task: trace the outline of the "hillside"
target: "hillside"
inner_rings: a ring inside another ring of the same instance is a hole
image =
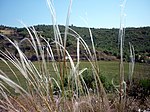
[[[131,42],[135,48],[136,60],[136,61],[141,62],[149,62],[150,58],[150,27],[143,27],[139,28],[126,28],[125,40],[124,47],[124,58],[127,62],[129,59],[129,42]],[[118,33],[119,29],[113,28],[114,29],[109,29],[99,28],[101,29],[95,28],[91,28],[91,29],[93,36],[96,49],[98,55],[98,59],[103,60],[114,60],[119,59],[118,40]],[[26,29],[24,28],[15,28],[3,26],[0,26],[0,33],[1,33],[9,37],[10,39],[18,41],[22,40],[22,39],[30,37]],[[36,25],[38,26],[34,26],[38,33],[42,35],[43,37],[48,38],[49,38],[49,41],[52,42],[54,38],[53,37],[53,29],[51,25]],[[80,34],[81,37],[85,40],[87,44],[91,47],[90,37],[88,29],[84,27],[77,27],[72,25],[72,26],[69,27],[71,28]],[[76,58],[76,50],[75,52],[76,46],[74,37],[68,36],[67,43],[67,48],[68,50],[71,54],[73,56]],[[16,53],[12,46],[12,45],[2,37],[0,37],[0,49],[3,50],[6,48],[13,52],[17,57],[17,51]],[[34,56],[34,54],[31,47],[28,43],[25,42],[25,43],[21,45],[23,50],[27,55],[29,58],[33,58]],[[59,26],[61,34],[62,33],[63,35],[64,30],[64,26]],[[84,57],[84,51],[81,50],[81,55],[82,59],[86,59]]]

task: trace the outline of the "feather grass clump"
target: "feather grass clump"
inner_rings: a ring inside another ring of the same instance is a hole
[[[56,20],[56,14],[51,0],[47,0],[48,5],[51,13],[51,17],[53,25],[54,37],[53,36],[54,41],[50,42],[43,37],[36,31],[34,27],[28,27],[23,23],[22,23],[28,32],[31,38],[25,38],[19,42],[13,41],[7,37],[1,34],[0,35],[10,42],[17,51],[19,56],[19,59],[6,49],[5,52],[0,50],[1,57],[0,58],[1,61],[6,64],[12,73],[11,75],[16,79],[13,80],[6,74],[1,70],[0,73],[0,108],[4,111],[9,111],[18,112],[22,111],[27,112],[60,112],[64,111],[71,112],[88,111],[95,112],[110,112],[111,108],[109,102],[105,89],[101,81],[99,76],[100,72],[99,67],[97,62],[97,58],[91,30],[89,27],[89,32],[91,39],[92,48],[90,48],[78,33],[69,27],[70,12],[72,4],[72,0],[70,0],[70,4],[68,10],[66,21],[65,30],[64,32],[60,32],[59,27]],[[125,96],[126,84],[124,80],[123,54],[123,43],[125,32],[124,28],[122,25],[122,21],[121,19],[120,31],[119,29],[120,51],[121,58],[120,65],[120,89],[118,90],[119,94],[118,111],[123,112],[125,105]],[[80,54],[81,46],[86,51],[85,55],[92,69],[92,74],[94,78],[95,84],[95,93],[91,94],[82,74],[89,69],[87,68],[80,69]],[[37,59],[38,67],[31,61],[27,57],[20,47],[20,44],[23,44],[26,40],[32,47]],[[77,59],[75,63],[68,50],[66,46],[68,36],[75,39],[76,45],[76,51]],[[130,74],[130,84],[132,84],[132,78],[134,66],[134,48],[130,43],[130,48],[132,61],[131,65]],[[56,53],[58,57],[57,62],[54,55],[54,54]],[[17,70],[17,71],[13,69],[14,66]],[[23,83],[19,78],[23,79]],[[15,93],[15,97],[11,92]],[[19,70],[19,76],[17,73]],[[21,84],[25,84],[25,86]],[[121,18],[123,19],[122,15]]]
[[[109,104],[105,90],[99,78],[99,68],[97,64],[95,49],[92,34],[90,28],[89,31],[91,37],[91,41],[93,48],[93,52],[79,34],[68,26],[69,24],[70,13],[72,2],[72,0],[70,0],[70,5],[68,11],[65,28],[65,32],[60,32],[59,27],[56,20],[56,16],[52,1],[47,0],[48,5],[50,9],[52,19],[54,35],[54,41],[51,43],[39,34],[37,32],[34,27],[28,27],[23,23],[31,38],[25,38],[20,42],[13,41],[7,37],[1,34],[1,35],[10,42],[17,51],[19,55],[19,59],[10,52],[6,50],[7,52],[0,51],[1,56],[0,58],[8,67],[11,71],[16,80],[12,80],[9,76],[2,71],[0,71],[0,92],[1,96],[0,103],[0,108],[6,111],[12,111],[16,112],[23,111],[27,112],[32,111],[41,112],[68,111],[73,112],[71,111],[77,112],[83,109],[88,107],[89,110],[94,111],[95,102],[99,102],[97,104],[98,110],[105,111],[105,112],[110,110]],[[87,59],[91,65],[92,70],[94,79],[95,79],[96,91],[94,94],[97,98],[93,98],[93,95],[91,95],[82,75],[83,72],[87,70],[87,68],[80,69],[80,48],[81,46],[85,49],[86,53]],[[38,67],[33,62],[29,60],[20,47],[20,43],[24,44],[22,42],[27,41],[31,45],[36,56],[38,60]],[[76,39],[76,48],[77,60],[75,63],[67,50],[66,46],[67,36],[69,35]],[[58,57],[58,61],[55,60],[54,54],[54,50],[52,49],[52,45],[55,45]],[[22,83],[19,79],[19,77],[23,78],[26,85],[26,87],[22,87]],[[11,65],[12,65],[20,72],[19,76],[14,70]],[[15,98],[11,93],[13,90],[16,94]],[[68,86],[64,85],[65,77],[67,80],[67,85]],[[45,59],[45,57],[51,57],[51,62],[49,59]],[[49,65],[52,65],[52,70],[49,70]],[[41,43],[41,39],[46,44]],[[68,98],[68,93],[70,97],[70,101]],[[68,57],[68,61],[67,63],[66,57]],[[44,45],[47,48],[43,48]]]

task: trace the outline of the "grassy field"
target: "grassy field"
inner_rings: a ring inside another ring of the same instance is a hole
[[[101,74],[107,78],[107,80],[111,81],[113,79],[117,82],[118,79],[119,81],[119,62],[117,61],[100,61],[98,62],[100,70],[100,74]],[[141,63],[136,63],[135,66],[133,77],[134,78],[150,78],[150,66],[149,64]],[[15,80],[14,75],[13,77],[11,76],[12,72],[11,71],[6,64],[1,61],[0,62],[0,69],[11,78]],[[88,68],[87,72],[90,73],[91,71],[90,65],[89,62],[81,62],[80,67],[81,69],[86,68]],[[125,78],[127,79],[128,75],[128,66],[129,66],[127,62],[125,62],[124,65]],[[47,63],[49,68],[48,69],[49,73],[51,73],[51,75],[55,74],[55,73],[52,68],[51,62],[49,63]],[[21,73],[13,66],[11,66],[15,71],[18,76]],[[38,67],[38,62],[34,62],[35,66]],[[23,81],[23,80],[20,76],[19,80]]]

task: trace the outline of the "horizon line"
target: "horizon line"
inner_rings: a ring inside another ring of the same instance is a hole
[[[118,29],[121,27],[93,27],[83,26],[79,26],[72,24],[68,26],[80,27],[83,28],[88,28],[101,29]],[[15,28],[25,28],[25,26],[21,25],[23,26],[18,26],[8,25],[0,24],[0,26],[8,27]],[[150,27],[150,25],[146,25],[142,26],[127,26],[124,28],[139,28]],[[54,24],[44,24],[40,23],[42,24],[28,25],[26,26],[28,27],[41,25],[49,26],[52,26]],[[66,26],[63,24],[56,24],[59,26]]]

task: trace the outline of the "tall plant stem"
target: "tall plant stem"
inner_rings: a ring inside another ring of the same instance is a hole
[[[120,79],[119,83],[120,81],[119,96],[119,112],[123,112],[124,110],[124,104],[125,102],[124,99],[125,101],[124,97],[125,93],[124,90],[125,92],[124,88],[125,90],[123,83],[124,85],[124,71],[123,56],[123,51],[124,41],[125,33],[124,18],[125,14],[124,13],[124,9],[126,1],[127,0],[123,0],[121,6],[121,11],[120,20],[121,18],[120,23],[119,35],[118,39],[120,43],[120,76],[119,81]]]

